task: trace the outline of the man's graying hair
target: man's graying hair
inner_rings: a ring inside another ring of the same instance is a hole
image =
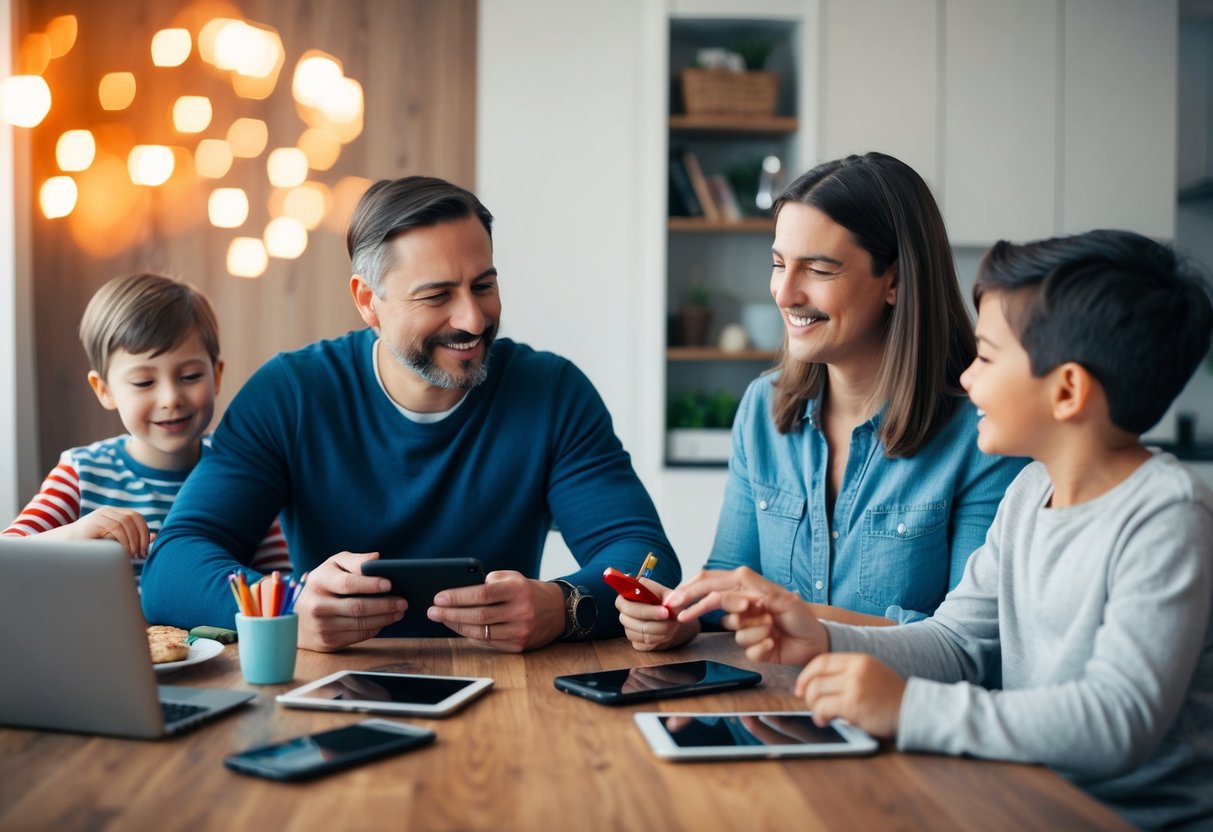
[[[419,176],[411,176],[393,180],[381,180],[370,187],[361,198],[355,210],[347,232],[347,246],[354,274],[360,274],[377,296],[383,297],[383,277],[394,265],[391,241],[397,234],[413,228],[429,226],[474,216],[478,218],[491,238],[493,216],[471,192],[438,178]]]

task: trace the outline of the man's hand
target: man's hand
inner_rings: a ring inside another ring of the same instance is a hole
[[[69,524],[40,533],[37,537],[43,539],[78,540],[111,538],[120,543],[131,559],[142,559],[147,557],[152,536],[142,515],[135,510],[108,506],[103,506]]]
[[[626,636],[637,651],[665,650],[685,644],[694,638],[700,631],[698,618],[684,623],[676,617],[679,610],[658,604],[646,604],[618,596],[615,603]],[[641,578],[639,582],[664,600],[668,598],[671,590],[647,578]]]
[[[563,635],[565,627],[565,601],[559,586],[548,582],[528,579],[519,572],[502,570],[488,573],[484,584],[443,590],[435,596],[434,605],[426,612],[430,619],[444,624],[457,633],[478,644],[505,652],[520,652],[546,645]]]
[[[375,636],[382,628],[402,619],[408,603],[398,596],[365,597],[390,591],[391,583],[386,578],[362,576],[361,563],[378,558],[378,553],[360,553],[342,552],[328,558],[321,566],[309,572],[305,586],[296,604],[295,611],[299,617],[299,647],[324,652],[330,652]]]
[[[843,718],[879,738],[894,738],[898,730],[900,709],[907,682],[884,663],[866,654],[842,653],[828,653],[813,659],[798,676],[795,690],[797,695],[804,697],[817,725],[824,726],[833,718]]]
[[[789,664],[803,664],[818,655],[829,650],[828,632],[812,613],[810,606],[793,593],[759,575],[745,566],[731,571],[705,571],[672,592],[666,601],[672,605],[698,598],[696,602],[680,612],[677,618],[684,622],[715,609],[722,609],[726,614],[722,619],[723,626],[735,632],[735,639],[751,660]]]

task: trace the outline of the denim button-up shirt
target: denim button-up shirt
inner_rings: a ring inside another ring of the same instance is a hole
[[[966,398],[936,435],[912,457],[888,458],[877,435],[882,411],[853,429],[847,463],[831,517],[826,505],[827,442],[817,425],[820,398],[808,404],[809,417],[788,435],[778,433],[771,415],[774,374],[752,381],[743,398],[733,428],[730,473],[714,545],[705,568],[724,570],[746,565],[775,582],[798,592],[803,599],[906,622],[928,617],[960,579],[968,558],[984,541],[1002,495],[1028,459],[986,456],[976,446],[977,410]]]

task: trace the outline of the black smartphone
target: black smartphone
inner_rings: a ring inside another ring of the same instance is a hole
[[[379,719],[370,719],[348,726],[252,749],[228,756],[224,761],[225,766],[237,772],[278,780],[295,781],[309,779],[373,760],[424,746],[434,741],[436,733],[415,726]]]
[[[607,705],[626,704],[660,699],[695,695],[753,686],[763,681],[760,673],[710,660],[697,660],[687,662],[576,674],[556,677],[554,683],[557,689]]]
[[[365,561],[362,565],[362,575],[388,578],[393,585],[389,594],[404,597],[408,604],[406,619],[425,618],[425,611],[432,605],[435,594],[446,589],[483,584],[485,579],[485,570],[480,561],[474,558],[436,558],[432,559],[380,559]]]

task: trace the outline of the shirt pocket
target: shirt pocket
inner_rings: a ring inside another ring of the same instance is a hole
[[[949,514],[947,501],[915,506],[886,506],[869,509],[865,514],[861,551],[859,593],[862,598],[882,609],[895,605],[928,614],[933,612],[947,592],[951,557],[947,533]]]
[[[767,579],[790,588],[792,577],[792,559],[798,532],[806,514],[807,499],[803,493],[754,483],[752,488],[758,532],[762,573]]]

